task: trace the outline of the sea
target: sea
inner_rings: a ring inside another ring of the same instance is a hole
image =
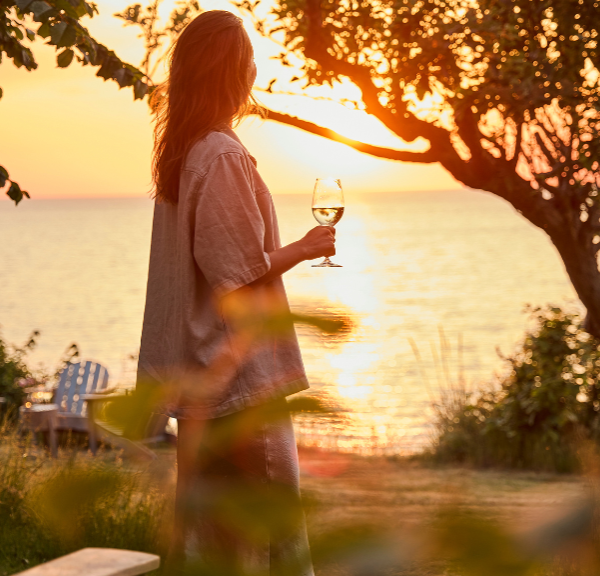
[[[349,329],[330,337],[303,325],[297,328],[312,395],[320,398],[328,413],[299,415],[295,421],[299,442],[328,449],[368,454],[403,455],[427,449],[436,439],[436,408],[448,395],[470,393],[497,385],[507,368],[505,357],[514,353],[532,323],[526,307],[550,304],[582,309],[559,257],[545,233],[532,225],[504,201],[488,193],[471,190],[355,194],[346,196],[346,210],[337,228],[337,254],[333,259],[342,268],[315,268],[305,261],[284,275],[288,296],[294,311],[346,319]],[[0,201],[0,327],[2,339],[17,347],[26,343],[32,331],[39,331],[35,347],[25,359],[39,373],[53,374],[66,350],[76,342],[82,358],[96,360],[108,368],[112,385],[133,387],[145,299],[153,205],[147,198],[95,199],[25,200],[17,208],[10,201]],[[295,242],[316,224],[311,213],[311,194],[274,196],[283,243]]]

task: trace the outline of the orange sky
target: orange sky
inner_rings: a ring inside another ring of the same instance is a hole
[[[0,123],[3,135],[0,161],[15,179],[36,198],[77,197],[144,196],[149,188],[152,138],[150,116],[145,102],[133,101],[131,89],[118,90],[116,84],[95,77],[95,69],[72,64],[67,70],[56,69],[54,50],[37,41],[33,47],[40,67],[34,72],[17,69],[6,58],[0,68],[0,84],[5,92],[0,104]],[[414,165],[375,159],[338,144],[271,121],[249,118],[238,129],[238,133],[258,161],[260,171],[274,194],[311,192],[315,177],[330,175],[340,178],[347,192],[455,189],[461,186],[439,165]],[[350,136],[384,146],[402,147],[402,143],[376,121],[362,113],[348,112],[340,106],[323,103],[305,103],[299,98],[271,97],[257,93],[264,103],[314,121],[327,122],[329,126]],[[118,0],[101,0],[98,4],[101,16],[83,22],[98,39],[116,51],[122,59],[138,64],[142,56],[141,42],[133,28],[124,28],[112,14],[125,8],[129,2]],[[257,86],[266,86],[272,77],[290,77],[290,71],[281,69],[270,57],[278,48],[251,31],[259,71]],[[224,0],[208,0],[201,4],[204,9],[236,9]],[[337,94],[351,95],[352,87],[338,88]],[[165,0],[164,11],[169,13],[173,0]],[[277,86],[285,90],[285,81]]]

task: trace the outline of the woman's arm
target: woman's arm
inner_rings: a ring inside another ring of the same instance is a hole
[[[327,226],[317,226],[311,230],[301,239],[268,254],[271,262],[271,267],[267,273],[248,285],[255,286],[272,281],[303,261],[322,257],[335,255],[335,228]]]

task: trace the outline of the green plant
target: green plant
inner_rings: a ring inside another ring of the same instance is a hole
[[[100,454],[96,460],[74,450],[70,455],[62,454],[59,459],[52,459],[45,451],[36,449],[30,443],[29,438],[20,436],[12,425],[6,421],[0,427],[0,575],[11,574],[84,547],[109,547],[163,553],[164,533],[169,524],[168,506],[173,496],[173,490],[156,480],[165,476],[155,469],[153,475],[128,467],[113,453]]]
[[[26,569],[30,564],[36,564],[53,558],[55,547],[49,536],[35,523],[33,513],[27,505],[27,499],[31,484],[41,475],[45,460],[44,458],[37,458],[31,454],[29,439],[20,438],[6,418],[0,426],[0,573],[4,574]]]
[[[478,465],[490,465],[570,471],[579,467],[575,443],[587,439],[600,441],[600,342],[582,329],[581,320],[578,314],[550,306],[528,309],[536,327],[527,333],[518,351],[512,356],[504,358],[508,366],[508,371],[495,388],[475,394],[462,393],[444,398],[436,406],[438,437],[435,448],[435,458],[442,461],[469,462]]]
[[[26,344],[21,347],[11,347],[0,338],[0,397],[4,397],[4,403],[0,405],[4,407],[4,411],[15,417],[19,407],[24,401],[26,397],[25,387],[35,383],[31,380],[32,374],[26,365],[24,360],[27,353],[35,347],[37,338],[40,334],[36,331],[32,333]]]

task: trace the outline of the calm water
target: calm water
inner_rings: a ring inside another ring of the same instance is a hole
[[[297,422],[303,441],[357,451],[410,452],[426,444],[431,436],[431,401],[437,397],[439,386],[456,380],[460,369],[472,387],[488,383],[503,366],[495,348],[510,353],[528,325],[523,305],[575,301],[575,295],[558,256],[547,238],[498,198],[477,191],[373,194],[347,198],[347,210],[338,228],[338,253],[335,259],[344,268],[312,268],[304,262],[285,276],[290,300],[300,310],[350,315],[354,324],[352,333],[330,341],[300,328],[300,339],[307,370],[315,392],[326,395],[342,409],[338,417],[320,421],[302,419]],[[33,329],[41,330],[39,345],[30,358],[33,364],[53,371],[63,351],[74,341],[80,346],[83,357],[99,360],[110,369],[112,383],[131,385],[141,331],[153,204],[145,199],[96,200],[37,200],[22,203],[17,209],[10,202],[0,202],[0,325],[7,341],[21,344]],[[310,211],[310,195],[275,197],[284,243],[294,241],[315,224]],[[449,351],[441,352],[440,332],[449,341]],[[448,375],[444,370],[439,356],[447,359]],[[422,358],[418,362],[411,340]]]

